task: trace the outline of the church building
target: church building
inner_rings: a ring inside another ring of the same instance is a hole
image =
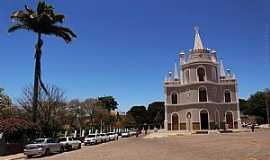
[[[170,72],[166,75],[164,83],[165,105],[165,115],[164,126],[166,130],[181,131],[186,131],[190,132],[195,131],[204,130],[225,129],[238,129],[240,126],[240,116],[238,95],[237,80],[234,74],[227,68],[225,72],[223,61],[217,59],[217,53],[215,49],[204,48],[199,32],[198,28],[195,28],[194,48],[189,50],[188,54],[185,54],[183,50],[179,54],[179,65],[175,64],[173,72]]]

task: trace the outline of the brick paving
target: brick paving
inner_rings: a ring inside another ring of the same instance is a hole
[[[258,130],[254,133],[247,132],[219,134],[197,135],[187,135],[171,136],[163,138],[156,138],[146,139],[141,136],[137,138],[135,137],[128,138],[117,141],[91,146],[86,146],[79,150],[57,154],[46,157],[32,158],[39,160],[112,160],[270,160],[270,129],[265,130]]]

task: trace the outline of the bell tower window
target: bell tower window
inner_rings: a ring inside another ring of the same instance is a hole
[[[201,67],[197,69],[198,82],[199,81],[205,81],[205,69]]]
[[[199,90],[199,102],[207,102],[207,91],[205,87],[200,87]]]
[[[172,105],[173,104],[177,104],[177,94],[175,93],[174,92],[171,96]]]
[[[190,76],[189,70],[186,70],[185,73],[185,80],[186,84],[189,83],[189,74]]]
[[[229,90],[226,90],[224,94],[225,102],[226,103],[232,102],[231,101],[231,95]]]

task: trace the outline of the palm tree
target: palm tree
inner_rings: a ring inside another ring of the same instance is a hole
[[[36,122],[37,110],[38,100],[39,84],[43,90],[48,94],[49,94],[46,89],[41,79],[41,55],[42,51],[41,50],[43,43],[42,38],[42,34],[47,35],[54,35],[63,39],[64,39],[67,44],[73,40],[71,39],[77,36],[68,28],[60,26],[59,24],[62,24],[64,20],[64,15],[55,13],[53,6],[45,3],[46,2],[39,1],[37,7],[36,11],[32,10],[31,8],[25,5],[25,9],[23,10],[16,11],[11,14],[11,19],[16,23],[9,28],[8,32],[13,32],[22,29],[33,32],[37,34],[38,38],[37,42],[35,46],[36,49],[35,54],[35,63],[34,84],[33,93],[32,112],[32,116],[33,122]]]

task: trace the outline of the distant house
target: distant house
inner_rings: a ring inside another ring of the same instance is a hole
[[[182,131],[205,130],[224,128],[226,123],[229,129],[236,129],[240,127],[240,117],[238,97],[237,81],[234,74],[228,69],[225,71],[222,59],[218,61],[216,53],[216,50],[212,49],[204,48],[200,36],[198,29],[195,30],[194,48],[189,50],[188,56],[182,50],[179,54],[179,66],[175,64],[174,71],[170,72],[166,76],[164,84],[165,104],[165,118],[164,125],[166,130]]]

